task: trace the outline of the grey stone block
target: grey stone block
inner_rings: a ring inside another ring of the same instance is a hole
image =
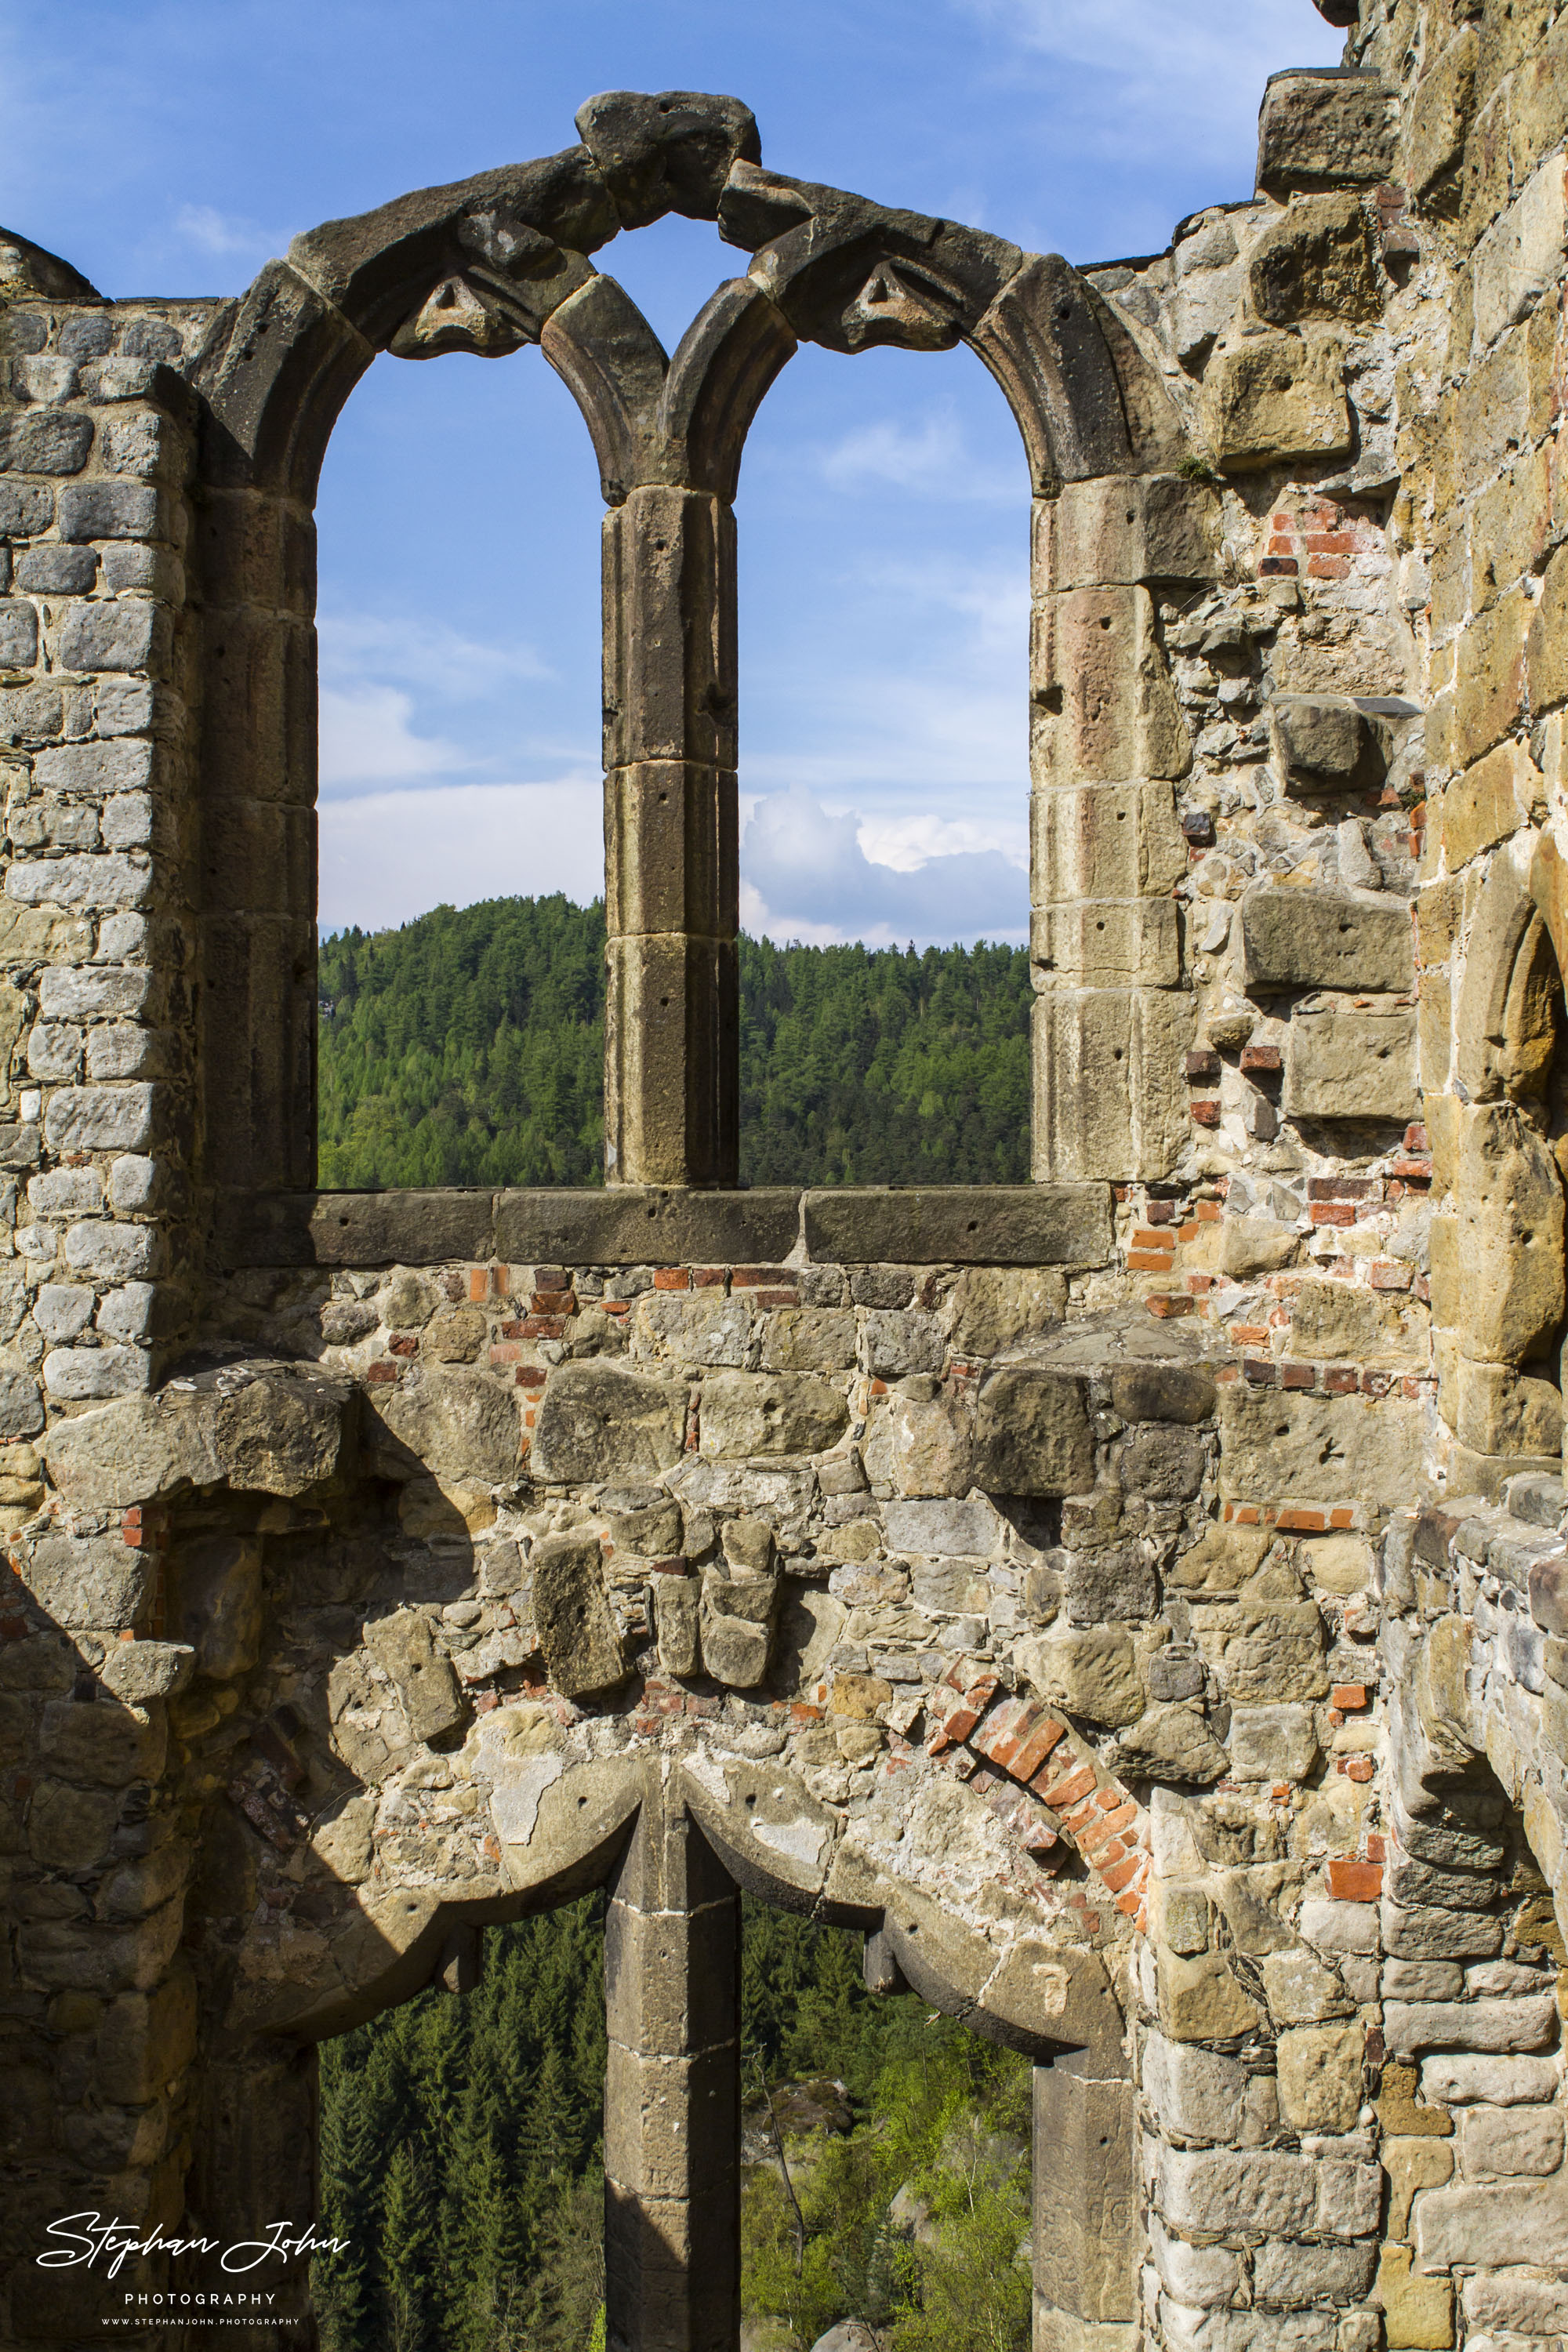
[[[91,447],[94,429],[91,418],[77,412],[43,409],[0,420],[0,471],[52,476],[70,476],[81,471]]]
[[[0,601],[0,667],[29,668],[37,658],[37,616],[36,608],[29,603],[13,600]]]
[[[1088,1416],[1085,1382],[1070,1374],[1045,1371],[1005,1370],[993,1374],[981,1391],[977,1412],[974,1462],[975,1483],[989,1493],[1058,1496],[1079,1492],[1092,1483],[1094,1456],[1093,1437]]]
[[[31,593],[79,594],[88,593],[95,584],[98,558],[89,547],[46,545],[28,549],[19,560],[16,569],[16,586]]]
[[[1384,905],[1326,892],[1262,887],[1249,891],[1241,902],[1247,984],[1249,990],[1338,989],[1357,992],[1408,992],[1414,985],[1414,954],[1410,911],[1403,901]]]
[[[1103,1263],[1111,1248],[1111,1197],[1109,1184],[1042,1185],[889,1191],[857,1187],[807,1192],[804,1200],[807,1254],[814,1259],[847,1264],[1093,1265]]]
[[[157,1095],[151,1083],[134,1083],[109,1087],[61,1087],[50,1097],[45,1114],[44,1134],[52,1151],[135,1150],[151,1139]]]
[[[12,539],[23,539],[34,536],[48,529],[54,516],[56,492],[42,485],[23,486],[0,480],[0,532]]]
[[[543,1190],[501,1192],[496,1201],[496,1253],[509,1262],[611,1265],[703,1264],[773,1265],[791,1255],[799,1237],[799,1194],[794,1188],[758,1188],[752,1191],[687,1191],[627,1186],[589,1191]]]
[[[1282,1105],[1289,1117],[1375,1119],[1399,1124],[1415,1116],[1416,1106],[1415,1055],[1416,1016],[1414,1005],[1361,1009],[1343,1001],[1325,1000],[1299,1007],[1290,1022]]]
[[[42,751],[35,764],[36,778],[47,790],[98,795],[147,788],[152,779],[155,749],[151,742],[128,736],[107,742],[71,743]]]
[[[77,603],[68,609],[59,635],[59,659],[64,667],[75,670],[139,671],[156,666],[161,645],[168,634],[167,615],[147,599]]]
[[[121,479],[68,486],[58,494],[60,536],[66,541],[80,542],[115,539],[143,540],[156,536],[158,519],[158,492],[153,485],[139,481]]]

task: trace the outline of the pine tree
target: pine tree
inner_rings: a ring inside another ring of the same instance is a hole
[[[433,2249],[426,2187],[407,2141],[397,2146],[387,2167],[379,2259],[381,2298],[385,2319],[385,2352],[437,2352],[431,2328]]]

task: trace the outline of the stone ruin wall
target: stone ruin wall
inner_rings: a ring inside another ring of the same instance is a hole
[[[78,2282],[33,2261],[47,2220],[84,2208],[235,2233],[312,2207],[313,2043],[426,1983],[470,1984],[485,1922],[609,1885],[608,2245],[612,2342],[646,2348],[734,2343],[734,1885],[866,1930],[868,1981],[911,1988],[1035,2057],[1038,2352],[1435,2352],[1568,2333],[1557,1912],[1568,1801],[1568,1569],[1561,1527],[1568,531],[1561,495],[1568,21],[1545,0],[1365,0],[1340,74],[1282,74],[1264,96],[1258,197],[1184,222],[1167,254],[1086,272],[967,247],[947,280],[931,257],[959,233],[767,174],[734,100],[660,127],[595,100],[568,156],[460,190],[463,256],[431,255],[425,198],[308,237],[240,303],[111,302],[19,239],[4,262],[0,745],[6,803],[0,1503],[13,1579],[0,1623],[7,2344],[97,2340]],[[1023,423],[1034,488],[1035,1187],[942,1194],[726,1190],[724,782],[736,757],[722,583],[739,432],[796,338],[937,348],[955,331],[995,367]],[[623,1181],[597,1195],[311,1193],[313,471],[337,404],[376,348],[412,357],[542,341],[589,414],[610,502],[611,1121]],[[757,254],[721,323],[727,356],[686,414],[584,255],[675,201]],[[708,587],[670,589],[669,530]]]

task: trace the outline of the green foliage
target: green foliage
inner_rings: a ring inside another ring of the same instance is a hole
[[[464,2000],[428,1991],[321,2050],[321,2207],[326,2233],[351,2241],[348,2252],[318,2261],[311,2282],[323,2352],[587,2352],[603,2291],[601,2121],[605,2062],[602,1897],[590,1896],[549,1916],[489,1931],[482,1983]]]
[[[323,2352],[605,2352],[601,2122],[605,2062],[602,1899],[595,1895],[546,1917],[489,1931],[482,1982],[465,2000],[426,1992],[321,2051],[322,2221],[350,2250],[316,2264],[311,2286]],[[807,2231],[798,2262],[795,2218],[776,2161],[749,2168],[742,2196],[742,2295],[755,2342],[801,2348],[846,2315],[872,2321],[892,2352],[1025,2352],[1028,2337],[1028,2066],[912,2000],[873,2000],[863,1988],[858,1937],[744,1900],[741,2018],[749,2096],[774,2083],[830,2076],[847,2086],[856,2123],[848,2136],[787,2141],[784,2152]]]
[[[581,1184],[603,1181],[604,907],[576,908],[559,896],[437,909],[392,933],[337,933],[321,942],[319,1092],[320,1180],[324,1187]],[[743,1182],[1003,1182],[1027,1175],[1029,973],[1026,951],[998,945],[914,950],[790,947],[741,940],[742,1175]]]

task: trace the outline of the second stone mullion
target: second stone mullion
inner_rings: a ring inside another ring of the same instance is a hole
[[[605,717],[607,969],[606,1043],[606,1175],[613,1183],[732,1185],[738,1174],[738,1039],[735,585],[735,528],[729,506],[712,495],[653,485],[635,489],[606,517],[605,551]]]

